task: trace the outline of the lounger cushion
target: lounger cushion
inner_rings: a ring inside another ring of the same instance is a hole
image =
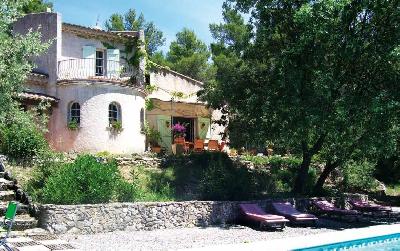
[[[391,207],[383,206],[375,204],[373,204],[366,202],[355,200],[350,200],[350,204],[352,204],[352,205],[355,209],[367,211],[392,211]]]
[[[318,207],[320,211],[329,212],[333,214],[352,215],[359,214],[359,212],[355,210],[351,210],[341,209],[336,207],[332,204],[326,201],[316,201],[312,202]]]
[[[302,213],[297,210],[288,202],[284,203],[272,203],[273,206],[277,213],[284,216],[296,219],[300,219],[315,220],[317,219],[317,217],[311,214]]]
[[[285,217],[277,215],[272,214],[268,214],[263,211],[258,205],[254,204],[240,204],[239,206],[244,215],[252,219],[260,221],[286,221]]]

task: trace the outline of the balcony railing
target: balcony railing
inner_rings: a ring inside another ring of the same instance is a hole
[[[122,80],[130,78],[133,76],[137,75],[137,70],[132,66],[122,62],[109,60],[103,60],[102,64],[96,63],[96,59],[67,59],[69,60],[58,61],[58,79],[61,80],[88,79],[101,79],[118,80]]]

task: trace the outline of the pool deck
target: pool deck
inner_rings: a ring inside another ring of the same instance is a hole
[[[394,224],[390,225],[380,225],[363,228],[351,229],[347,229],[342,231],[325,233],[307,236],[296,237],[249,243],[218,245],[199,248],[187,249],[185,250],[199,251],[222,250],[238,251],[241,250],[252,250],[256,251],[265,250],[281,251],[312,247],[354,240],[358,239],[362,239],[393,234],[400,233],[400,224]]]

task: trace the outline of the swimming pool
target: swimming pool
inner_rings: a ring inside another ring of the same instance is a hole
[[[296,249],[293,251],[333,251],[346,250],[369,251],[389,251],[400,250],[400,233],[395,233],[397,234],[393,234],[368,238],[330,244],[312,247],[301,249]]]

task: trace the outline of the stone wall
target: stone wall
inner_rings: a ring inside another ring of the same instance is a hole
[[[86,234],[106,232],[121,230],[130,231],[181,228],[200,226],[216,225],[228,223],[234,223],[238,217],[239,211],[238,205],[244,202],[232,201],[222,201],[218,202],[208,201],[188,201],[184,202],[146,203],[122,203],[87,205],[43,205],[39,206],[39,224],[50,232],[59,234],[66,233],[77,233]],[[310,199],[288,199],[293,203],[301,210],[309,207]],[[251,201],[258,204],[263,208],[268,209],[272,199],[265,200]],[[343,204],[346,199],[336,199],[335,202]]]

